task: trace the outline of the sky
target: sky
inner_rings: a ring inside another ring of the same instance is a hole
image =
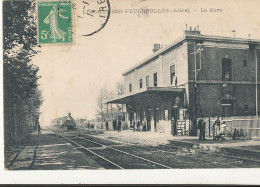
[[[183,1],[169,0],[163,0],[159,1],[153,0],[110,0],[111,12],[110,18],[102,30],[91,36],[81,36],[88,33],[90,28],[87,16],[85,21],[79,20],[77,16],[80,12],[82,8],[81,1],[76,0],[77,6],[74,22],[75,43],[72,45],[58,45],[54,46],[46,45],[40,48],[41,52],[34,57],[33,62],[39,66],[40,70],[40,88],[43,93],[44,100],[41,110],[42,114],[40,119],[41,125],[45,126],[50,124],[50,120],[55,118],[64,116],[71,111],[73,118],[83,118],[94,119],[96,112],[96,99],[99,93],[102,88],[114,89],[116,82],[123,79],[122,74],[126,70],[152,54],[153,43],[159,43],[168,44],[183,35],[186,25],[194,27],[199,25],[201,34],[233,37],[232,30],[236,30],[235,37],[242,38],[248,38],[249,33],[252,39],[260,39],[260,21],[259,17],[260,1],[254,0],[233,0],[227,1],[221,0],[215,1],[181,0]],[[166,13],[148,13],[148,15],[142,15],[135,13],[115,13],[115,10],[138,9],[140,8],[159,9],[189,9],[189,13],[182,12]],[[210,12],[210,8],[217,9],[221,9],[221,12]],[[208,11],[202,13],[201,9]]]

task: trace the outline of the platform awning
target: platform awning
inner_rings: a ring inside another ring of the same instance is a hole
[[[106,101],[107,105],[109,103],[128,104],[135,102],[146,100],[153,100],[157,98],[167,98],[176,95],[180,95],[183,93],[184,89],[184,88],[163,87],[148,87],[136,92],[134,92],[127,95],[123,95]]]

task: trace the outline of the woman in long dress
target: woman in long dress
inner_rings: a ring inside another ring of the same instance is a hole
[[[46,24],[50,24],[51,35],[50,38],[53,39],[53,43],[54,42],[58,39],[63,39],[61,40],[65,41],[66,32],[65,32],[58,28],[58,16],[64,19],[68,19],[69,18],[64,16],[59,12],[62,10],[58,10],[57,5],[58,4],[54,4],[54,5],[51,11],[48,16],[44,19],[44,23]]]
[[[219,135],[220,125],[220,121],[218,116],[217,119],[214,123],[213,126],[213,140],[215,140]]]

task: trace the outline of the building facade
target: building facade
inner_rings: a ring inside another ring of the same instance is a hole
[[[198,118],[203,117],[214,117],[219,116],[223,119],[234,116],[259,116],[259,98],[260,88],[259,84],[260,76],[260,66],[259,62],[260,56],[260,40],[256,40],[214,36],[202,35],[199,30],[186,30],[182,37],[168,45],[156,51],[150,56],[132,68],[123,73],[124,78],[125,94],[119,97],[110,100],[106,103],[117,103],[126,104],[127,118],[130,126],[135,121],[146,122],[146,130],[176,134],[196,134],[196,123]]]

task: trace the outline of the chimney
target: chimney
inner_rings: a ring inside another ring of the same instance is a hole
[[[196,26],[198,27],[194,27],[194,30],[192,30],[192,26],[190,26],[190,30],[187,29],[187,25],[186,23],[186,27],[185,34],[193,35],[191,34],[195,35],[193,34],[200,34],[199,25]]]
[[[233,34],[234,39],[235,37],[236,30],[232,30]]]
[[[153,50],[154,53],[160,49],[161,47],[161,45],[157,43],[154,43]]]

